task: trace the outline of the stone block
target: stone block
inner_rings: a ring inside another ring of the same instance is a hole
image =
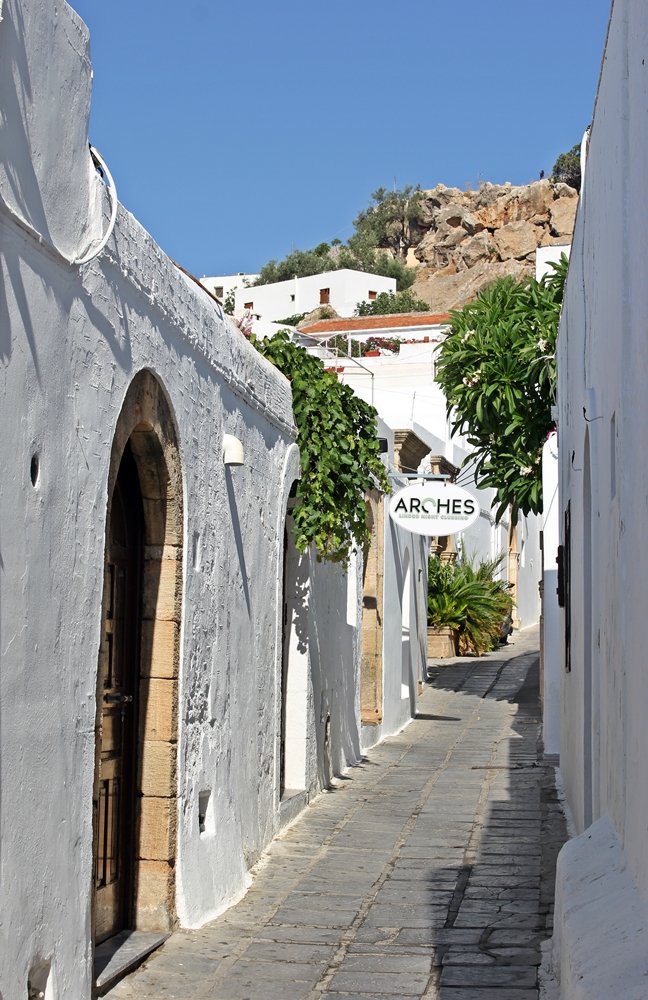
[[[139,857],[144,860],[170,861],[175,855],[176,823],[176,798],[157,798],[144,796],[140,802],[139,833]]]
[[[176,758],[177,748],[175,744],[159,741],[147,741],[142,744],[141,763],[140,790],[143,796],[166,797],[176,797]]]
[[[182,542],[182,521],[181,508],[174,498],[163,500],[153,499],[144,497],[142,501],[145,524],[145,535],[147,544],[180,546]]]
[[[181,582],[182,564],[180,559],[171,558],[145,559],[144,565],[143,596],[143,619],[153,619],[179,621],[181,606]]]
[[[177,683],[173,680],[153,678],[140,681],[140,728],[143,740],[175,742],[177,738],[177,716],[176,695]]]
[[[174,869],[167,861],[151,861],[143,860],[138,863],[135,899],[136,921],[137,929],[141,931],[169,930],[173,927],[175,910],[174,899],[175,892]]]
[[[140,667],[141,675],[145,677],[174,678],[178,676],[179,656],[179,624],[172,620],[163,620],[155,619],[142,621],[142,634]]]
[[[365,624],[363,621],[362,634],[362,653],[363,657],[374,657],[378,655],[382,652],[382,635],[378,630],[376,621]]]

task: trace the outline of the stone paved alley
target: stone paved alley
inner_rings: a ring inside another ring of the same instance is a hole
[[[539,758],[539,728],[537,630],[528,630],[499,652],[430,669],[431,680],[420,700],[418,716],[403,732],[367,753],[367,759],[310,806],[302,818],[272,845],[243,901],[202,930],[177,932],[147,963],[107,994],[113,1000],[211,999],[216,1000],[299,1000],[424,997],[445,1000],[536,1000],[541,942],[551,934],[555,859],[566,833],[554,786],[554,770]]]

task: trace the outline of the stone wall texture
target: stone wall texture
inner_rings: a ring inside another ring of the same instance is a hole
[[[534,274],[535,254],[538,247],[571,243],[578,198],[577,191],[565,184],[544,179],[524,186],[484,183],[475,191],[465,191],[440,185],[424,192],[420,239],[409,255],[408,264],[418,265],[414,292],[430,305],[431,311],[442,312],[459,307],[474,299],[481,290],[496,279],[509,275],[518,279]]]

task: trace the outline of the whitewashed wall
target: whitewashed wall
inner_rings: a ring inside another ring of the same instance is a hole
[[[150,369],[163,387],[178,437],[184,487],[184,547],[178,760],[177,911],[181,923],[194,927],[219,911],[245,889],[247,871],[277,828],[277,733],[279,725],[280,642],[279,581],[286,492],[298,471],[289,384],[226,324],[211,299],[172,265],[137,222],[121,208],[107,250],[85,267],[69,263],[99,237],[107,221],[107,200],[86,148],[91,72],[86,27],[65,3],[4,0],[0,25],[0,99],[3,109],[3,139],[0,149],[0,243],[2,247],[0,313],[1,401],[0,594],[0,838],[2,857],[0,916],[0,996],[26,997],[28,970],[40,961],[52,961],[52,998],[90,997],[92,944],[90,936],[94,735],[109,461],[116,422],[129,385],[138,371]],[[222,459],[222,434],[233,433],[245,444],[246,465],[226,472]],[[199,836],[197,793],[213,790],[214,834]],[[29,474],[33,455],[40,469],[33,485]]]
[[[429,539],[405,530],[388,516],[388,502],[385,506],[383,530],[383,558],[382,605],[379,610],[382,623],[382,717],[380,723],[363,725],[361,731],[362,747],[367,749],[402,729],[415,714],[420,681],[425,680],[427,667],[427,561],[429,553]],[[384,458],[386,466],[393,470],[394,452],[394,432],[385,421],[378,418],[378,435],[387,441],[388,449]],[[392,471],[391,481],[394,491],[406,485],[409,481]]]
[[[556,916],[556,960],[563,998],[645,997],[648,933],[645,913],[648,894],[648,784],[645,777],[648,754],[648,688],[645,665],[648,582],[644,549],[648,488],[645,428],[648,415],[648,340],[646,336],[648,295],[644,264],[648,255],[646,150],[648,146],[648,7],[639,0],[614,0],[573,242],[559,341],[560,520],[571,503],[571,672],[562,669],[561,771],[568,800],[580,837],[567,846],[559,858],[559,895]]]
[[[543,449],[543,519],[542,523],[543,537],[543,663],[543,739],[545,755],[560,755],[560,733],[563,630],[557,590],[558,584],[557,564],[560,529],[558,485],[558,435],[554,432],[548,438]]]
[[[252,302],[251,312],[266,321],[278,321],[299,313],[309,312],[320,306],[320,290],[326,288],[330,290],[329,305],[341,316],[352,316],[357,303],[368,300],[370,291],[395,293],[396,289],[396,279],[348,269],[334,271],[248,288],[238,288],[235,293],[235,315],[241,315],[247,303]]]
[[[255,273],[247,273],[241,272],[233,275],[209,276],[204,276],[200,278],[200,282],[206,289],[223,301],[230,293],[234,293],[238,289],[246,288],[253,284],[257,279],[259,275]]]
[[[363,369],[341,358],[336,363],[345,367],[341,377],[361,397],[375,406],[383,420],[392,428],[412,428],[435,455],[442,455],[457,467],[461,467],[471,450],[464,435],[452,435],[443,392],[434,379],[434,358],[439,344],[422,342],[402,345],[398,356],[362,357]],[[458,544],[462,544],[468,557],[484,560],[504,555],[502,575],[506,579],[509,523],[506,515],[497,526],[494,520],[494,490],[478,489],[468,467],[464,468],[457,481],[477,499],[481,514],[479,520],[457,538]],[[538,586],[541,575],[541,559],[539,541],[540,523],[536,517],[521,519],[519,534],[524,541],[524,550],[520,558],[517,611],[520,627],[527,627],[538,623],[540,611]]]
[[[383,623],[383,715],[381,724],[362,726],[362,742],[364,748],[368,748],[402,729],[415,715],[419,684],[426,677],[427,647],[427,542],[423,537],[404,531],[386,515],[384,543],[385,560],[384,567],[382,619]]]

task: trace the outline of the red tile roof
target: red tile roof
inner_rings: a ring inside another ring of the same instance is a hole
[[[449,323],[449,314],[407,313],[376,316],[344,318],[316,321],[299,327],[300,332],[310,335],[328,333],[360,331],[401,328],[411,328]]]

